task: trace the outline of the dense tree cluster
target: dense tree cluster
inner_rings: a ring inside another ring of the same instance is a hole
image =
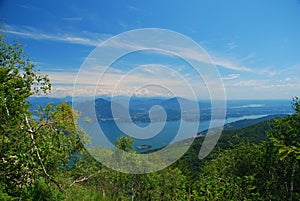
[[[202,161],[197,158],[197,154],[201,146],[201,139],[197,139],[186,154],[181,159],[171,166],[158,172],[145,174],[127,174],[112,170],[104,166],[91,157],[84,148],[82,141],[88,143],[91,139],[76,125],[80,114],[72,109],[69,103],[64,103],[54,106],[50,104],[45,107],[41,107],[34,113],[30,112],[28,99],[31,95],[47,93],[52,89],[49,79],[36,70],[28,58],[24,55],[21,45],[16,42],[11,45],[6,42],[4,34],[0,34],[0,158],[0,200],[240,200],[300,200],[300,102],[298,98],[293,99],[292,106],[296,112],[285,117],[261,123],[247,128],[224,132],[219,142],[218,147],[209,157]],[[133,139],[121,136],[114,144],[121,150],[136,154],[132,145]],[[114,154],[114,151],[101,149],[101,154]]]

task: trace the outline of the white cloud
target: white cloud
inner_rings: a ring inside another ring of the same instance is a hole
[[[118,40],[116,37],[114,41],[110,41],[108,45],[112,51],[118,51],[119,49],[140,50],[148,50],[154,46],[150,43],[156,43],[154,50],[160,53],[160,54],[164,54],[170,56],[178,56],[184,59],[209,64],[220,66],[227,69],[243,72],[253,72],[252,69],[241,64],[236,60],[226,58],[219,56],[215,56],[218,54],[208,54],[204,49],[200,48],[195,49],[194,43],[192,47],[188,46],[192,44],[179,44],[174,39],[174,44],[170,45],[164,43],[164,38],[156,38],[155,42],[151,41],[151,39],[148,41],[143,40],[147,37],[146,32],[144,37],[137,38],[135,42],[131,42],[124,40]],[[167,49],[169,51],[164,51]]]
[[[214,56],[213,55],[213,59],[215,64],[224,68],[237,71],[242,72],[253,72],[253,70],[252,69],[245,66],[241,64],[240,64],[236,61],[228,60],[230,59]]]
[[[187,59],[208,64],[214,64],[218,66],[235,72],[221,78],[225,82],[226,90],[230,93],[240,94],[246,97],[248,92],[253,94],[254,98],[258,89],[263,94],[277,93],[289,91],[294,92],[299,89],[298,75],[300,71],[300,65],[295,65],[287,70],[286,68],[274,70],[276,68],[263,68],[255,70],[243,65],[244,61],[252,58],[255,54],[250,54],[242,59],[227,58],[217,53],[211,53],[212,60],[205,51],[200,53],[192,48],[182,45],[174,43],[170,48],[175,52],[157,51],[161,54],[165,54],[169,56],[180,56]],[[98,80],[106,67],[97,65],[89,57],[90,67],[90,71],[83,71],[84,75],[78,84],[79,87],[75,93],[77,95],[88,95],[96,93],[98,95],[110,94],[114,91],[120,95],[130,95],[134,89],[137,94],[152,95],[157,95],[166,94],[165,89],[161,91],[153,88],[149,89],[144,87],[140,88],[144,83],[152,83],[164,86],[173,86],[172,90],[182,96],[188,95],[185,88],[181,87],[185,83],[179,79],[178,74],[182,69],[160,64],[156,63],[141,65],[135,70],[131,72],[125,72],[119,69],[109,68],[102,79],[103,83],[99,87]],[[47,34],[32,27],[5,25],[7,33],[37,40],[47,40],[86,45],[89,46],[96,46],[105,39],[110,35],[85,32],[84,31],[77,35],[67,34]],[[53,92],[58,96],[72,95],[73,91],[72,86],[76,79],[77,72],[60,72],[48,72],[54,86]],[[136,49],[141,50],[148,49],[144,43],[139,44],[139,40],[143,40],[144,36],[135,42],[121,41],[114,41],[114,43],[110,43],[112,49],[117,51],[121,48]],[[184,72],[182,76],[190,84],[197,87],[201,84],[194,82],[195,74]],[[240,78],[240,72],[253,73],[252,75],[257,75],[257,77],[246,80]],[[164,38],[161,39],[163,49]],[[235,44],[227,44],[233,48]],[[79,19],[64,19],[67,20],[81,20]],[[151,40],[148,45],[151,47]]]
[[[97,46],[107,38],[112,36],[108,34],[95,33],[91,33],[84,31],[77,35],[70,34],[66,33],[54,34],[45,33],[32,27],[25,26],[21,26],[7,25],[6,23],[5,28],[7,33],[17,35],[22,37],[29,38],[37,40],[49,40],[69,43],[85,45],[90,46]],[[194,50],[189,47],[182,47],[174,41],[174,46],[168,48],[175,50],[173,52],[169,52],[163,51],[159,53],[164,54],[168,54],[170,57],[173,54],[182,56],[183,58],[190,59],[200,62],[210,64],[214,64],[221,67],[237,71],[246,72],[252,72],[252,69],[245,66],[236,61],[231,60],[220,56],[210,55],[212,59],[211,60],[209,56],[204,50],[200,55],[199,52]],[[148,49],[149,47],[139,44],[137,38],[137,43],[130,43],[126,41],[119,41],[115,40],[109,44],[114,48],[143,49]],[[64,18],[64,20],[81,20],[81,18]],[[162,45],[163,47],[163,38],[161,38]]]
[[[237,82],[231,83],[231,86],[238,87],[260,87],[258,88],[265,86],[269,85],[268,84],[267,80],[259,80],[251,79],[249,80],[242,80]]]
[[[66,33],[54,34],[45,33],[39,30],[32,27],[25,26],[21,26],[7,25],[7,24],[3,27],[5,27],[6,33],[15,35],[27,38],[29,38],[37,40],[48,40],[62,42],[92,46],[96,46],[100,44],[104,39],[108,38],[109,35],[105,34],[93,34],[95,36],[91,37],[91,34],[87,34],[87,32],[82,32],[81,35],[89,35],[89,37],[81,36],[77,36],[70,34]]]
[[[285,81],[290,81],[291,79],[292,78],[289,77],[285,78]]]
[[[222,80],[231,80],[239,78],[240,74],[230,74],[226,77],[223,77]]]
[[[159,64],[151,64],[147,65],[142,65],[129,71],[123,71],[119,69],[109,68],[105,71],[106,67],[102,66],[98,66],[81,72],[78,79],[76,80],[77,72],[49,72],[47,73],[54,84],[53,87],[53,96],[62,96],[79,95],[83,96],[102,95],[125,95],[130,96],[133,94],[147,96],[173,96],[192,97],[194,92],[204,94],[203,90],[207,90],[201,80],[196,81],[182,75],[177,71],[166,65],[166,66]],[[73,85],[76,81],[76,91],[73,91]]]

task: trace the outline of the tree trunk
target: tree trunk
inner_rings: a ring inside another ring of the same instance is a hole
[[[293,157],[292,162],[293,162],[292,167],[291,178],[290,185],[289,200],[290,201],[294,200],[293,199],[294,185],[295,167],[296,169],[296,161]]]

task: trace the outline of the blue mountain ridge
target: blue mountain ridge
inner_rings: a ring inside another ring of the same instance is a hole
[[[126,121],[126,118],[122,116],[116,117],[113,116],[111,106],[113,100],[114,102],[115,110],[121,110],[128,111],[133,122],[150,122],[149,113],[150,109],[154,106],[159,106],[165,110],[167,117],[167,121],[176,121],[182,119],[187,121],[206,120],[210,120],[211,104],[209,100],[201,100],[198,102],[179,97],[165,98],[167,97],[131,97],[129,103],[125,101],[129,97],[115,97],[112,99],[108,97],[98,97],[94,99],[97,119],[99,121],[104,121],[117,119],[120,121]],[[239,117],[251,115],[262,115],[285,114],[291,113],[292,111],[291,105],[289,100],[227,100],[226,118],[235,117]],[[49,103],[55,105],[61,102],[68,102],[72,105],[72,97],[59,98],[45,97],[31,97],[27,100],[31,103],[31,110],[37,109],[39,105],[41,106],[45,106]],[[79,107],[83,115],[88,115],[89,111],[91,111],[92,99],[83,99],[83,101],[79,103],[80,107]],[[198,115],[196,106],[198,106],[200,110],[200,118]],[[183,104],[183,108],[181,108],[179,103]],[[155,120],[155,114],[152,120]]]

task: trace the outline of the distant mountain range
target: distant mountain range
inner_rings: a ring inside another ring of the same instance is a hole
[[[204,100],[197,102],[178,97],[168,98],[155,97],[151,98],[135,97],[130,98],[129,105],[126,101],[127,97],[115,97],[112,99],[108,97],[100,97],[95,99],[95,105],[96,117],[98,121],[108,121],[112,120],[125,121],[129,121],[124,112],[117,116],[113,116],[111,106],[114,105],[114,109],[118,111],[124,111],[129,112],[132,121],[137,122],[150,122],[149,112],[154,105],[157,111],[157,105],[165,111],[167,121],[174,121],[182,119],[187,121],[204,120],[210,120],[211,106],[210,101]],[[227,118],[254,115],[262,115],[285,114],[292,112],[291,105],[289,100],[229,100],[227,103]],[[50,103],[55,105],[61,102],[67,102],[72,103],[72,97],[61,98],[41,97],[31,97],[28,99],[31,104],[31,110],[37,109],[39,105],[44,106]],[[91,103],[92,99],[83,98],[81,103],[76,104],[82,114],[88,116],[89,112],[93,110]],[[162,117],[160,113],[153,112],[151,115],[153,121],[160,121]],[[200,107],[200,118],[197,113],[197,107]],[[182,109],[180,106],[181,102]]]

